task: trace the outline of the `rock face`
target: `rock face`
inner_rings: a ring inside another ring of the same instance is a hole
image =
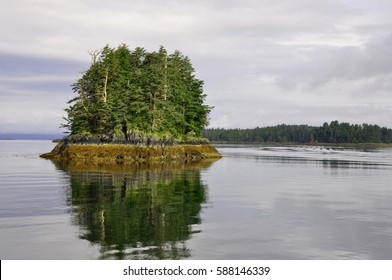
[[[92,143],[73,143],[63,139],[51,152],[41,155],[42,158],[63,161],[72,161],[94,163],[110,163],[123,164],[139,162],[188,161],[197,161],[207,159],[220,158],[221,154],[217,151],[215,147],[209,144],[189,144],[167,145],[150,145],[132,144],[102,143],[98,144]]]
[[[190,139],[185,141],[180,141],[168,136],[159,137],[155,135],[142,133],[130,130],[124,135],[119,135],[107,134],[97,135],[85,134],[71,135],[62,140],[66,144],[131,144],[141,146],[170,146],[184,144],[198,145],[209,144],[209,142],[207,139],[203,138]]]

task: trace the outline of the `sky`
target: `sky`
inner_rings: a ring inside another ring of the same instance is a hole
[[[74,96],[71,86],[90,65],[89,51],[102,49],[108,43],[112,48],[124,43],[131,49],[142,46],[149,51],[156,51],[162,44],[170,53],[179,50],[189,57],[196,71],[196,77],[205,82],[204,90],[207,95],[206,103],[214,107],[210,117],[210,127],[233,128],[249,128],[283,124],[305,124],[318,126],[334,120],[359,124],[369,123],[392,128],[392,0],[243,0],[239,1],[229,0],[145,0],[141,1],[125,0],[104,1],[100,0],[17,0],[9,1],[1,0],[3,6],[0,13],[0,133],[57,133],[62,131],[59,126],[65,113],[66,102]]]

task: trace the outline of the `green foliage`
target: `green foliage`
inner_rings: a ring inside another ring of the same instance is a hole
[[[70,106],[65,110],[68,116],[63,119],[67,122],[61,126],[68,129],[71,135],[89,133],[94,134],[117,135],[121,131],[126,139],[128,131],[138,131],[144,133],[162,134],[181,139],[191,134],[200,137],[202,130],[207,124],[208,117],[211,107],[204,104],[206,96],[203,92],[203,81],[195,79],[194,71],[189,58],[176,51],[172,54],[168,54],[164,47],[160,47],[159,52],[148,52],[142,48],[131,50],[125,45],[121,45],[116,49],[106,46],[100,51],[90,53],[92,57],[92,65],[72,87],[77,96],[69,101]]]
[[[305,143],[388,143],[392,143],[392,130],[385,127],[382,128],[377,125],[364,124],[360,125],[354,125],[347,123],[340,123],[337,121],[333,121],[329,124],[325,123],[320,127],[315,127],[304,125],[280,125],[272,127],[267,127],[251,129],[208,129],[203,132],[203,136],[212,141],[245,142],[275,142],[282,143],[286,142]]]

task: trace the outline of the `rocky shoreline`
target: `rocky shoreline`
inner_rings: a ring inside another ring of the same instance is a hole
[[[209,144],[208,140],[190,143],[177,143],[172,140],[162,139],[151,139],[147,141],[144,139],[129,141],[120,140],[118,141],[113,140],[103,141],[99,138],[90,139],[77,137],[63,139],[58,143],[52,151],[41,155],[40,157],[58,161],[69,161],[83,163],[100,163],[121,164],[149,162],[182,161],[188,161],[192,162],[207,159],[217,159],[222,156],[213,145]]]
[[[159,137],[153,134],[148,134],[142,133],[135,131],[129,131],[124,135],[116,135],[110,134],[94,135],[88,134],[70,135],[58,142],[63,142],[66,144],[130,144],[140,146],[167,146],[180,145],[182,144],[199,145],[210,144],[209,140],[205,138],[190,138],[186,140],[179,140],[169,136],[161,136]]]

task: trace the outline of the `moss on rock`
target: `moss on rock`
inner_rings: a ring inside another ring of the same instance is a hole
[[[214,146],[208,144],[194,145],[190,145],[154,146],[144,146],[128,144],[69,144],[65,142],[61,142],[49,153],[41,155],[42,158],[57,160],[91,163],[110,163],[123,164],[139,162],[152,162],[175,161],[197,161],[212,158],[220,158],[221,156]]]

